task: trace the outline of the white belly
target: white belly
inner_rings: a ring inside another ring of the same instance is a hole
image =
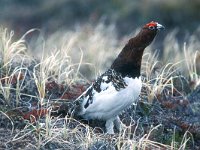
[[[101,119],[106,120],[112,117],[114,117],[121,113],[123,110],[127,108],[134,103],[135,103],[141,91],[142,85],[141,78],[134,78],[136,79],[125,77],[124,79],[127,85],[127,87],[118,91],[117,92],[113,86],[110,87],[106,90],[99,93],[95,93],[93,98],[93,102],[90,106],[83,110],[82,115],[84,118],[89,119]]]

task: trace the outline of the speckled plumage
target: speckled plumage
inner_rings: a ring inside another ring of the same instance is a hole
[[[99,93],[108,89],[109,88],[114,87],[115,90],[118,91],[121,89],[124,89],[127,85],[125,81],[124,80],[121,75],[112,69],[110,69],[105,72],[105,73],[98,77],[96,81],[76,100],[76,108],[80,114],[82,107],[81,109],[82,105],[79,104],[82,103],[86,98],[86,101],[83,106],[84,107],[82,108],[87,109],[88,106],[93,103],[93,98],[95,93]]]

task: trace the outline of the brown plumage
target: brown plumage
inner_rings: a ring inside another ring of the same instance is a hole
[[[131,38],[122,50],[111,66],[111,69],[113,69],[117,72],[122,74],[121,75],[124,77],[126,76],[133,77],[139,77],[140,75],[140,70],[142,57],[144,49],[152,42],[158,31],[159,30],[164,28],[164,27],[156,22],[154,22],[152,21],[144,26],[138,34],[133,38]]]

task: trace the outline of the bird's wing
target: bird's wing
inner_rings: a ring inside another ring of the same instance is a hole
[[[95,95],[95,93],[99,93],[106,90],[109,90],[109,88],[115,88],[116,91],[120,91],[120,90],[125,88],[127,85],[122,76],[113,70],[111,69],[110,69],[105,72],[105,73],[98,77],[96,81],[80,96],[75,100],[76,107],[79,109],[75,110],[78,112],[82,110],[80,109],[87,109],[88,106],[93,103],[93,98]]]

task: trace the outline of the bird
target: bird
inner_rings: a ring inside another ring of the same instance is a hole
[[[96,119],[105,121],[106,133],[110,134],[114,134],[114,127],[120,131],[122,127],[122,124],[120,120],[119,115],[126,109],[137,102],[141,91],[142,85],[141,77],[140,72],[141,68],[141,64],[143,53],[146,47],[150,45],[159,31],[165,27],[157,22],[152,21],[144,25],[136,36],[130,39],[113,62],[110,68],[98,77],[74,102],[73,115],[79,116],[87,120]]]

